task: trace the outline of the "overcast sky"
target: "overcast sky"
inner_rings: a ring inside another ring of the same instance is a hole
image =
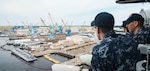
[[[65,23],[68,23],[68,25],[90,25],[90,23],[99,12],[101,12],[105,11],[113,14],[115,18],[115,25],[121,25],[123,20],[124,20],[132,13],[139,13],[141,9],[150,9],[150,3],[146,3],[126,4],[116,4],[115,1],[117,0],[0,0],[0,26],[3,25],[43,25],[40,19],[40,18],[44,19],[45,22],[47,26],[51,24],[51,21],[49,16],[48,13],[50,13],[53,21],[54,23],[58,23],[59,25],[63,25],[61,19],[63,19]],[[21,23],[24,22],[25,24]]]

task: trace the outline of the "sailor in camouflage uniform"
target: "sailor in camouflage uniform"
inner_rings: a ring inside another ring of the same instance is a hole
[[[114,17],[110,14],[106,12],[101,12],[103,13],[99,13],[95,18],[94,23],[95,27],[95,31],[97,34],[98,39],[103,41],[99,42],[96,46],[95,45],[92,51],[92,62],[91,60],[92,70],[95,71],[135,71],[136,62],[138,61],[140,57],[140,53],[137,49],[137,44],[132,40],[130,36],[132,36],[131,34],[127,35],[117,35],[113,29],[114,23]]]
[[[150,44],[150,30],[143,27],[144,21],[144,19],[140,14],[135,13],[131,14],[131,16],[126,20],[125,21],[127,27],[130,33],[131,31],[134,35],[133,40],[134,38],[135,42],[137,42],[139,44]]]
[[[129,32],[135,34],[133,36],[133,40],[138,44],[150,44],[150,29],[146,28],[143,26],[144,22],[144,19],[140,14],[135,13],[131,14],[131,15],[126,21],[125,19],[126,26],[129,31]],[[147,56],[146,54],[141,54],[141,58],[143,58],[140,60],[146,60],[147,59],[146,55]]]

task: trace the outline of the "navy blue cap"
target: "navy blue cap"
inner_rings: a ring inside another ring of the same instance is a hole
[[[91,24],[91,26],[95,26],[94,21],[92,21]]]
[[[144,23],[144,19],[140,14],[134,13],[132,14],[131,15],[127,20],[125,20],[127,24],[128,24],[134,21],[140,21],[142,25]]]
[[[122,27],[126,28],[127,22],[125,21],[123,21],[123,23],[121,27]]]
[[[97,14],[94,21],[90,23],[92,24],[90,25],[95,24],[93,25],[101,28],[113,28],[114,24],[114,19],[113,15],[109,14],[111,13],[104,12],[100,12],[102,13]]]

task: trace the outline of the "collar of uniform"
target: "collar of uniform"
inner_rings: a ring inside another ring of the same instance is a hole
[[[145,31],[146,29],[143,27],[139,29],[137,33],[138,34],[134,34],[137,35]]]
[[[131,32],[126,32],[125,36],[132,37],[135,35]]]
[[[115,35],[116,34],[114,30],[110,30],[112,31],[107,32],[104,37],[105,38],[110,37],[108,36]]]

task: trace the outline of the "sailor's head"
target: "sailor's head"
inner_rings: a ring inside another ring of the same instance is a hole
[[[143,27],[144,21],[144,19],[140,14],[134,13],[130,15],[128,19],[125,20],[125,24],[129,31],[130,32],[136,33],[135,30],[137,27]]]

